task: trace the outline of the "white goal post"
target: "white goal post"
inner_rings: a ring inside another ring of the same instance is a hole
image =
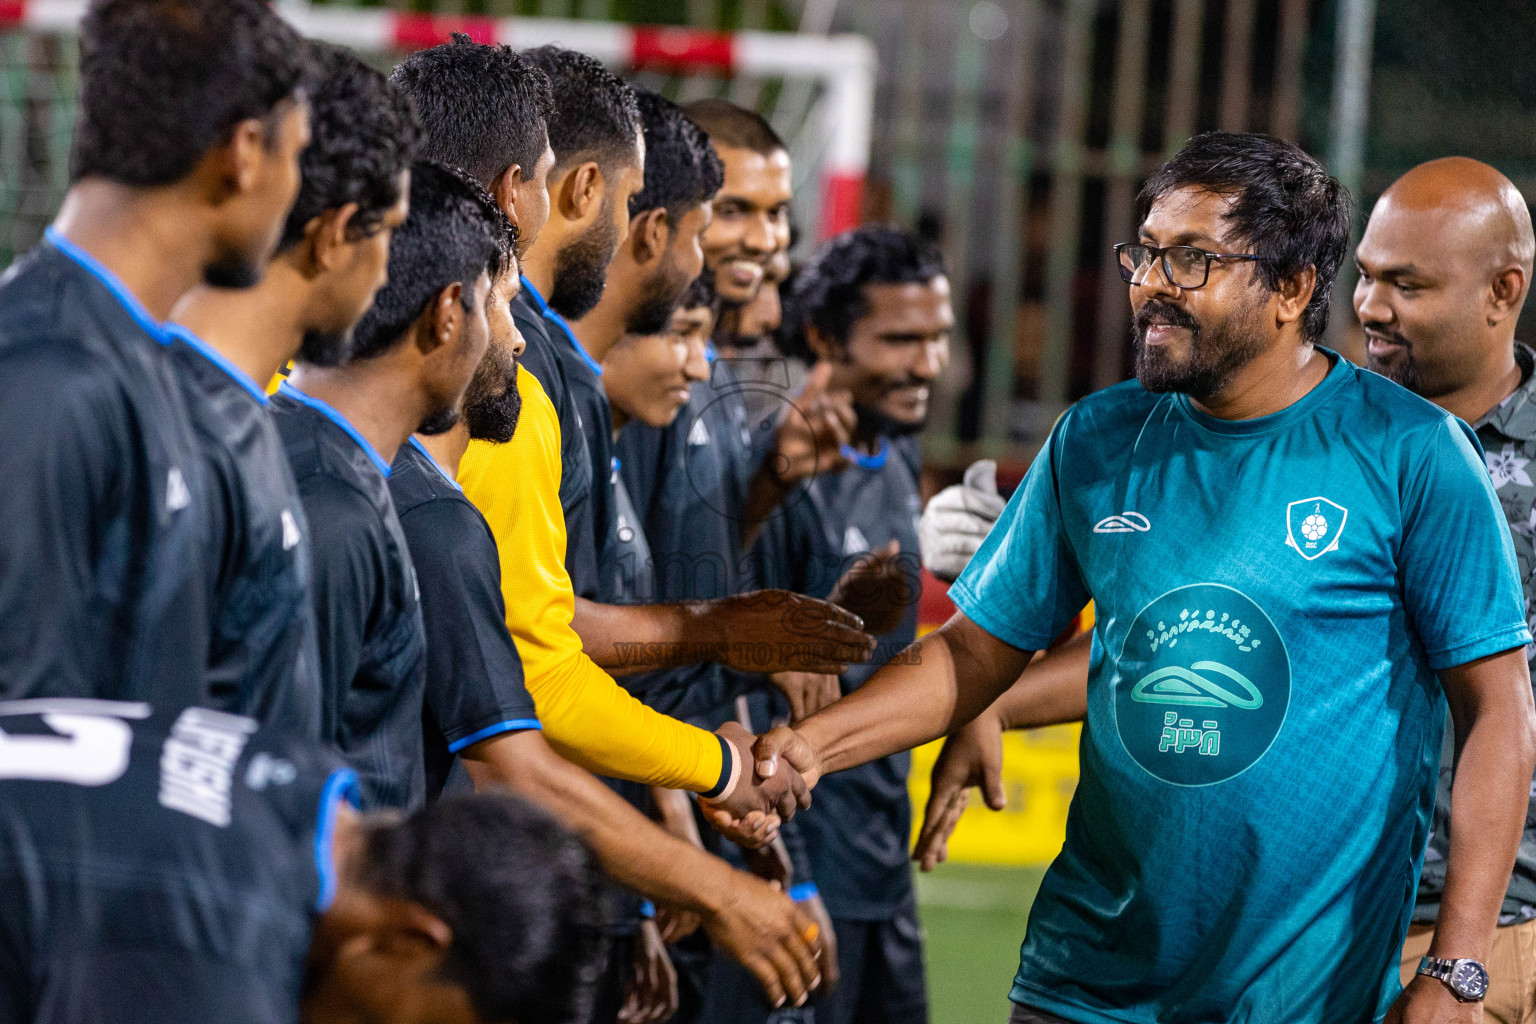
[[[816,217],[818,237],[826,237],[858,224],[868,162],[875,89],[876,57],[873,45],[864,37],[851,34],[824,36],[754,31],[720,32],[668,26],[637,26],[611,22],[522,17],[438,16],[379,9],[295,4],[275,8],[303,34],[365,52],[409,51],[448,41],[452,32],[463,32],[479,42],[507,44],[524,49],[553,43],[589,54],[621,70],[810,79],[823,87],[817,119],[820,183]],[[0,0],[0,30],[12,28],[51,33],[73,33],[86,8],[85,0]]]

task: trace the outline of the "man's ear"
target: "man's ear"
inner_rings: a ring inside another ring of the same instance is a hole
[[[631,218],[628,242],[634,262],[641,266],[646,266],[662,257],[671,241],[672,229],[665,207],[656,207]]]
[[[492,181],[490,191],[496,202],[514,226],[518,226],[518,212],[516,206],[516,193],[523,181],[520,164],[512,164]]]
[[[246,193],[255,186],[262,162],[268,156],[268,129],[260,119],[249,118],[236,123],[228,142],[211,150],[203,159],[208,172],[215,202]]]
[[[428,356],[439,348],[449,345],[455,340],[463,324],[464,312],[461,302],[462,286],[461,282],[453,282],[440,291],[424,313],[427,320],[423,330],[418,331],[416,343],[421,356]]]
[[[600,167],[595,161],[584,161],[562,175],[558,189],[559,210],[564,220],[580,223],[594,218],[601,209],[606,186]]]
[[[1525,269],[1518,265],[1508,265],[1497,272],[1490,281],[1487,316],[1489,326],[1494,326],[1513,315],[1518,315],[1524,300],[1528,283]]]
[[[819,361],[834,363],[843,361],[843,354],[842,347],[827,335],[817,326],[813,324],[806,324],[806,338],[808,346]]]
[[[427,956],[439,959],[452,945],[452,931],[448,924],[419,903],[407,899],[389,898],[380,902],[375,947],[382,954],[397,956]]]
[[[360,207],[358,202],[350,202],[339,208],[322,212],[305,224],[305,243],[309,251],[313,270],[315,274],[336,269],[346,261],[346,254],[352,240],[347,237],[351,224]]]
[[[1316,267],[1308,266],[1299,272],[1280,280],[1277,289],[1279,300],[1276,312],[1276,319],[1279,324],[1293,323],[1300,320],[1312,298],[1317,282]]]

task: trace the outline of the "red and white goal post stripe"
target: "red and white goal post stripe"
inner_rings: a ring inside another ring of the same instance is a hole
[[[582,51],[621,69],[777,76],[818,80],[825,89],[827,148],[822,162],[819,237],[827,237],[859,224],[861,201],[868,167],[877,57],[870,41],[858,35],[817,36],[753,31],[719,32],[664,26],[634,26],[617,23],[560,19],[436,16],[363,8],[280,6],[277,10],[303,34],[361,51],[411,51],[447,41],[453,32],[464,32],[477,41],[529,48],[552,43]],[[84,12],[85,0],[0,0],[0,29],[19,28],[41,32],[73,32]]]

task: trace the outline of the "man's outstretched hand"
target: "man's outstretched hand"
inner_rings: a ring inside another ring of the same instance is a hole
[[[779,823],[811,804],[810,787],[793,769],[776,772],[772,777],[762,776],[754,770],[754,736],[737,723],[728,721],[715,732],[734,747],[740,772],[735,785],[719,800],[711,801],[700,798],[700,804],[712,826],[728,838],[742,846],[754,849],[771,842],[777,835]]]
[[[853,663],[868,662],[877,644],[858,615],[831,602],[783,590],[758,590],[699,605],[698,634],[720,649],[720,663],[743,671],[766,674],[788,671],[841,674]]]
[[[968,804],[971,786],[981,786],[988,807],[997,812],[1006,806],[1006,796],[1001,779],[1002,755],[1002,724],[991,709],[946,739],[931,773],[931,790],[925,809],[923,823],[911,857],[927,872],[948,858],[947,843]]]

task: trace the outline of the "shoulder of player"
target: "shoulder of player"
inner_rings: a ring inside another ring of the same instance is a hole
[[[458,487],[448,481],[443,472],[424,454],[409,441],[400,448],[391,469],[387,484],[397,513],[403,524],[409,514],[418,509],[431,505],[468,504]]]
[[[1352,396],[1351,406],[1344,414],[1357,429],[1379,429],[1395,435],[1419,430],[1432,435],[1447,424],[1455,425],[1455,417],[1432,402],[1370,370],[1350,364],[1348,371],[1353,379],[1348,384],[1346,393]]]
[[[376,484],[354,469],[340,471],[321,466],[297,475],[296,484],[310,526],[312,557],[321,558],[325,548],[345,542],[385,543],[390,530],[389,519],[395,515],[389,492],[381,480]]]

